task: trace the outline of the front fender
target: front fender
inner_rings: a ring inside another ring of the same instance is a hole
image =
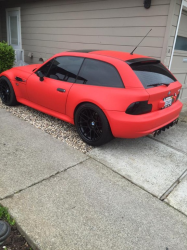
[[[27,95],[26,86],[27,78],[32,74],[27,72],[22,71],[18,70],[20,69],[16,67],[5,71],[0,74],[0,77],[4,76],[5,77],[10,81],[14,90],[16,98],[19,103],[20,99],[27,99]],[[21,82],[16,80],[15,77],[18,77],[22,79],[23,81]]]

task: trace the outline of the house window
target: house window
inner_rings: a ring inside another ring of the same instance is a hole
[[[176,45],[175,46],[175,50],[178,50],[187,51],[187,37],[177,36]]]

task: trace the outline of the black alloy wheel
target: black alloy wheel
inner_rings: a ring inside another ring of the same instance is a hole
[[[78,107],[78,108],[75,114],[75,124],[78,132],[83,141],[90,145],[95,146],[99,146],[109,141],[113,138],[108,121],[105,115],[102,110],[93,104],[89,103],[85,103]]]
[[[4,103],[10,102],[10,90],[9,86],[6,81],[7,80],[2,80],[0,83],[0,96],[2,100],[3,104]]]
[[[7,78],[3,76],[3,77],[0,78],[0,97],[3,103],[8,106],[12,106],[17,104],[17,102],[13,88],[10,82]]]
[[[102,124],[100,116],[99,117],[98,113],[91,109],[87,108],[86,108],[80,113],[78,122],[79,124],[79,128],[87,140],[94,141],[98,140],[101,137],[102,133]]]

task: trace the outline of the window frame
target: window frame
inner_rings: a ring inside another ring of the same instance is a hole
[[[54,58],[52,58],[52,59],[48,61],[43,64],[42,65],[39,69],[38,69],[34,72],[37,76],[37,72],[42,70],[40,69],[45,66],[47,63],[51,62],[53,62]],[[48,75],[50,68],[51,70],[52,63],[51,64],[51,65],[47,72]],[[44,77],[46,77],[45,75]]]

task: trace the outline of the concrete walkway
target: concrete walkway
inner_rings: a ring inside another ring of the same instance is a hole
[[[91,151],[89,155],[85,155],[71,148],[47,134],[7,112],[0,109],[0,152],[1,156],[0,167],[0,203],[8,207],[11,214],[16,220],[20,229],[27,238],[34,249],[49,250],[101,250],[137,250],[151,250],[164,249],[187,250],[187,217],[160,199],[166,191],[187,167],[185,152],[161,142],[148,138],[133,140],[115,140],[102,148]],[[175,206],[174,201],[178,204],[177,199],[186,185],[186,181],[183,177],[181,182],[167,198],[168,202],[185,213],[185,208]],[[119,164],[125,160],[123,168]],[[165,169],[161,167],[166,161]],[[116,158],[117,164],[112,164]],[[120,149],[122,154],[117,154]],[[164,162],[165,156],[164,151],[167,156]]]
[[[184,105],[178,125],[162,133],[162,134],[155,138],[151,136],[132,140],[116,139],[105,145],[99,148],[96,148],[89,153],[89,155],[113,170],[140,187],[162,200],[164,200],[174,207],[187,215],[187,176],[187,105]]]

